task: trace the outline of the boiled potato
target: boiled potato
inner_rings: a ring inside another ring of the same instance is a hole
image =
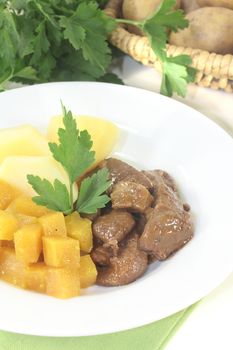
[[[199,8],[199,6],[197,2],[197,0],[181,0],[181,9],[183,9],[185,13],[188,13],[198,8]]]
[[[233,9],[233,0],[197,0],[198,5],[201,7],[207,7],[211,6],[216,7],[222,7],[230,9]]]
[[[119,130],[116,125],[111,122],[110,121],[98,118],[85,116],[80,116],[75,118],[77,123],[78,130],[87,130],[91,136],[93,142],[93,146],[92,148],[95,152],[95,164],[93,164],[92,168],[101,161],[110,155],[118,139],[119,134]],[[54,142],[58,142],[58,129],[63,127],[62,117],[53,117],[50,122],[48,129],[48,136],[49,141]]]
[[[162,0],[149,0],[145,1],[139,0],[125,0],[123,1],[122,10],[123,16],[125,19],[138,20],[142,20],[151,15],[152,15],[159,6],[161,4]],[[136,34],[142,35],[143,34],[139,29],[134,26],[129,25],[128,27],[130,31]],[[180,0],[176,0],[176,8],[180,8]]]
[[[21,155],[26,156],[42,156],[49,155],[50,153],[47,141],[36,129],[29,125],[25,125],[17,127],[6,129],[0,129],[0,164],[6,157],[11,156]]]
[[[11,157],[7,157],[2,163],[0,167],[0,179],[5,181],[11,185],[19,189],[22,193],[31,197],[35,196],[36,194],[32,187],[27,180],[27,174],[37,175],[52,182],[56,179],[60,180],[63,183],[69,188],[69,183],[68,176],[62,166],[51,157],[49,156],[42,157],[38,156],[13,156]],[[73,188],[74,192],[74,201],[77,197],[77,187],[75,184]]]
[[[215,7],[203,7],[189,13],[186,17],[190,22],[189,27],[176,33],[171,33],[170,38],[170,43],[174,45],[193,48],[198,49],[206,50],[210,52],[221,54],[228,54],[233,53],[233,11],[225,8]]]

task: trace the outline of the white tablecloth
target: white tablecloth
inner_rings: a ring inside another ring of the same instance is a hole
[[[226,281],[209,295],[203,299],[172,339],[165,350],[233,350],[233,273]],[[233,94],[202,88],[193,85],[189,87],[187,98],[183,99],[176,97],[175,98],[188,105],[196,109],[212,119],[220,125],[233,136]],[[127,57],[112,70],[120,75],[126,85],[138,87],[158,92],[160,84],[160,75],[152,69],[144,67]]]

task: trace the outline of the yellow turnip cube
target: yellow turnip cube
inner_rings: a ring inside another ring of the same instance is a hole
[[[63,213],[59,212],[55,212],[44,215],[41,217],[40,217],[39,221],[42,226],[43,230],[43,235],[46,236],[59,236],[64,237],[67,235],[66,230],[65,219]]]
[[[48,266],[47,266],[42,262],[40,262],[26,267],[25,274],[25,288],[31,290],[38,292],[45,293],[46,293],[46,275],[48,271]]]
[[[26,267],[24,263],[20,262],[16,257],[15,252],[13,248],[4,247],[0,247],[0,279],[1,279],[17,286],[23,288],[25,288],[25,271]]]
[[[78,269],[60,268],[52,267],[48,269],[48,273],[46,275],[46,292],[48,295],[63,299],[74,297],[80,295],[80,285],[79,274]]]
[[[75,268],[79,267],[80,261],[80,249],[78,241],[68,237],[45,236],[42,238],[43,242],[43,249],[44,259],[45,263],[49,266],[56,267],[63,267],[67,266],[71,268]]]
[[[17,219],[19,223],[20,228],[21,227],[25,225],[38,223],[38,221],[36,217],[22,214],[18,213],[16,213],[14,214]]]
[[[6,182],[2,180],[0,180],[0,208],[1,210],[6,209],[9,205],[16,197],[20,195],[20,194],[19,190],[15,188]]]
[[[86,288],[92,285],[96,282],[97,272],[96,266],[95,265],[90,256],[91,255],[85,255],[80,258],[80,267],[79,271],[80,275],[80,282],[81,288]]]
[[[14,236],[14,232],[18,229],[19,225],[17,218],[12,214],[11,213],[0,210],[0,240],[13,240]]]
[[[67,230],[67,235],[70,237],[78,240],[80,244],[80,250],[89,253],[91,250],[93,246],[92,223],[90,220],[85,218],[81,218],[79,214],[77,212],[73,212],[73,213],[69,215],[65,218]]]
[[[38,261],[40,254],[42,250],[42,229],[40,224],[36,223],[37,224],[29,224],[22,227],[14,233],[15,250],[17,259],[25,263],[26,264],[32,263],[36,263]]]
[[[14,241],[12,240],[2,240],[0,245],[3,247],[14,248],[15,248],[14,243]]]
[[[7,209],[8,212],[23,214],[23,215],[37,217],[41,217],[41,216],[51,212],[52,211],[43,206],[37,205],[31,198],[24,195],[22,195],[13,200],[12,202],[8,208]]]

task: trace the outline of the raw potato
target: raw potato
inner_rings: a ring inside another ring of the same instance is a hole
[[[233,9],[233,0],[197,0],[197,4],[198,3],[200,7],[210,7],[208,6],[217,7],[222,7],[230,9]]]
[[[194,10],[199,8],[199,5],[197,4],[197,0],[181,0],[181,9],[183,9],[185,13],[190,13],[188,12],[194,11]]]
[[[228,54],[233,53],[233,11],[231,10],[219,7],[206,7],[204,8],[200,8],[188,14],[186,17],[190,22],[189,27],[183,30],[176,33],[171,33],[170,38],[170,44],[178,46],[188,47],[205,50],[216,53],[221,54]]]
[[[137,20],[142,20],[147,17],[153,14],[158,7],[162,1],[163,0],[149,0],[145,1],[139,0],[124,0],[122,8],[123,17],[126,19]],[[134,33],[136,34],[143,35],[143,33],[137,28],[133,26],[128,26],[129,30]],[[176,8],[180,8],[180,0],[176,0]]]

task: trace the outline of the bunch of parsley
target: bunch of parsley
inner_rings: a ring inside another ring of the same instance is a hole
[[[119,79],[113,74],[109,73],[109,69],[112,59],[112,51],[107,40],[109,35],[116,27],[119,22],[133,24],[142,29],[149,39],[153,50],[161,62],[163,76],[161,90],[163,94],[170,96],[175,92],[185,97],[187,83],[194,80],[195,74],[194,69],[189,67],[192,59],[185,54],[174,58],[167,57],[165,49],[168,36],[168,28],[175,31],[186,27],[188,23],[184,18],[182,11],[172,11],[176,0],[164,0],[160,7],[153,16],[143,21],[129,21],[122,19],[113,19],[106,16],[102,9],[108,0],[0,0],[0,89],[4,89],[8,81],[13,81],[25,83],[33,83],[55,81],[70,81],[74,80],[103,81],[120,83]]]

